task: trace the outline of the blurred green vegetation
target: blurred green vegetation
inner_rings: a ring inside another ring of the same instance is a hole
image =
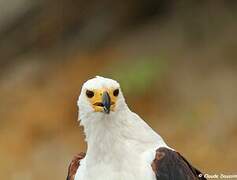
[[[146,56],[142,57],[136,57],[133,59],[129,59],[116,62],[115,62],[109,66],[112,67],[106,75],[107,76],[118,80],[119,81],[124,92],[125,93],[137,95],[135,94],[142,94],[150,87],[156,83],[158,83],[160,79],[164,76],[164,74],[167,70],[167,61],[163,60],[157,56],[158,57],[153,57]]]

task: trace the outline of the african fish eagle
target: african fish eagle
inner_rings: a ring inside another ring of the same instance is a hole
[[[205,179],[203,174],[195,168],[181,155],[176,151],[168,146],[164,141],[159,134],[158,134],[135,113],[130,110],[127,105],[118,82],[114,80],[98,76],[84,83],[78,101],[80,123],[84,128],[87,145],[87,152],[78,154],[74,157],[69,166],[68,171],[67,180],[184,180]]]

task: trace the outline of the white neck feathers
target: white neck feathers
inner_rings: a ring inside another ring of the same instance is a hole
[[[111,148],[115,151],[124,153],[128,153],[125,151],[135,151],[141,153],[146,150],[150,148],[155,148],[161,146],[166,146],[166,145],[160,136],[151,129],[139,116],[132,112],[127,108],[117,112],[112,112],[108,115],[103,113],[93,113],[85,119],[81,119],[81,125],[83,125],[86,136],[86,140],[88,144],[87,154],[90,155],[106,154]]]

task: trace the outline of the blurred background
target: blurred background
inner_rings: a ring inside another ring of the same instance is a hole
[[[236,173],[237,151],[236,137],[237,133],[237,27],[237,1],[232,0],[220,1],[184,0],[180,1],[170,0],[110,0],[76,0],[0,0],[0,156],[0,179],[20,180],[65,179],[68,165],[73,155],[86,149],[83,132],[77,121],[77,108],[76,103],[82,83],[96,75],[104,76],[116,79],[120,82],[127,101],[131,109],[139,114],[151,126],[164,137],[168,144],[181,152],[195,166],[207,173]]]

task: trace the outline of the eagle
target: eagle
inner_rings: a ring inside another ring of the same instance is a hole
[[[77,102],[79,109],[79,117],[80,125],[84,127],[85,139],[87,143],[87,152],[78,154],[73,157],[68,169],[67,180],[188,180],[205,179],[204,174],[194,167],[178,152],[167,145],[160,135],[153,130],[144,120],[135,113],[131,111],[126,103],[120,86],[117,81],[107,78],[97,76],[94,78],[90,79],[83,84],[80,95]]]

